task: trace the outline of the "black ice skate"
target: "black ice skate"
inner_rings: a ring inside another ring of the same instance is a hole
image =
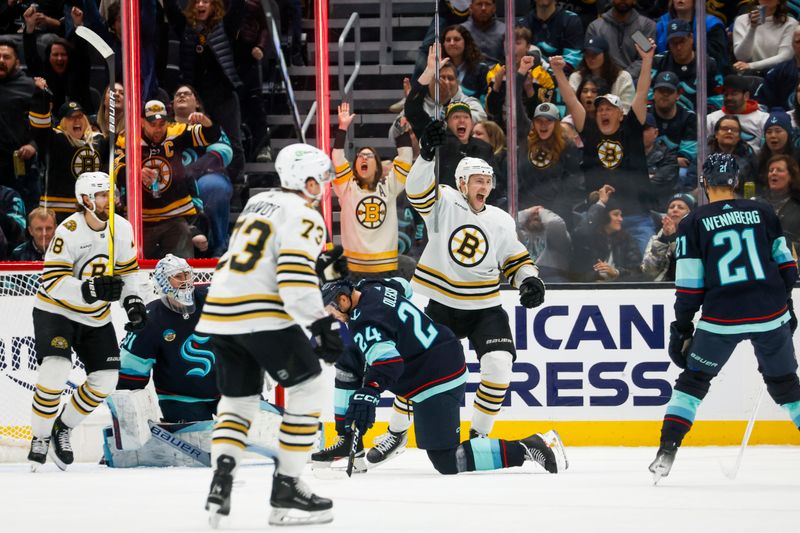
[[[31,446],[28,456],[28,460],[31,464],[31,471],[35,472],[45,463],[50,443],[50,437],[42,437],[44,438],[32,437]]]
[[[568,469],[568,463],[563,444],[558,434],[554,429],[544,434],[535,434],[524,439],[518,442],[525,448],[526,460],[533,461],[540,465],[549,473],[558,473]]]
[[[367,453],[366,457],[369,468],[377,466],[404,452],[405,451],[408,438],[408,432],[406,431],[395,433],[390,430],[376,439],[376,445]]]
[[[286,476],[276,473],[273,478],[272,491],[270,501],[272,508],[268,524],[276,526],[293,525],[322,524],[332,522],[333,518],[332,509],[333,505],[330,499],[320,497],[312,493],[310,489],[298,478]]]
[[[318,470],[330,469],[334,461],[348,458],[350,452],[352,439],[351,434],[345,436],[339,435],[335,443],[311,455],[313,469]],[[360,473],[366,472],[367,468],[365,460],[365,454],[363,442],[360,438],[355,457],[354,467],[353,472]]]
[[[662,477],[667,477],[669,474],[677,452],[678,445],[674,442],[662,442],[658,450],[655,460],[650,464],[649,469],[653,476],[654,485],[657,484]]]
[[[219,522],[223,516],[228,516],[230,511],[230,501],[233,479],[232,473],[235,467],[235,460],[231,457],[227,455],[221,455],[217,460],[217,466],[214,472],[206,503],[205,508],[209,513],[209,523],[215,530],[218,526]]]
[[[64,425],[60,416],[56,420],[51,431],[51,439],[52,446],[49,450],[49,454],[60,470],[66,470],[67,466],[73,463],[74,458],[70,440],[70,436],[71,428]]]

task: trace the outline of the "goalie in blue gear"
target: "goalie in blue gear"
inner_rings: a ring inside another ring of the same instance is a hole
[[[526,461],[534,461],[552,474],[567,469],[566,456],[558,434],[554,431],[533,435],[517,441],[477,437],[460,443],[460,407],[464,401],[467,370],[461,343],[447,327],[435,323],[410,301],[411,285],[400,277],[378,281],[364,281],[355,286],[346,281],[327,283],[322,289],[324,302],[336,310],[337,318],[347,323],[356,351],[361,357],[361,367],[367,366],[362,379],[353,380],[350,390],[337,390],[337,409],[346,405],[344,425],[345,438],[352,440],[352,428],[357,428],[362,435],[372,426],[381,393],[388,390],[413,402],[417,446],[425,450],[435,469],[444,475],[479,470],[492,470],[522,465]],[[359,363],[348,362],[346,355],[336,363],[337,370],[359,368]]]

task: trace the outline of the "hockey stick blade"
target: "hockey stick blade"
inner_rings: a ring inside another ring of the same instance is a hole
[[[152,421],[148,421],[151,433],[154,437],[184,454],[190,457],[205,466],[210,467],[211,463],[210,453],[203,450],[181,439],[169,431],[161,427]]]
[[[76,34],[87,42],[100,53],[102,57],[106,60],[113,56],[114,52],[111,48],[100,36],[90,29],[85,26],[79,26],[75,28]]]
[[[351,446],[348,457],[348,461],[346,471],[347,476],[350,477],[352,476],[358,445],[360,438],[360,430],[356,426],[354,422],[351,426],[352,434],[351,432],[352,437]]]

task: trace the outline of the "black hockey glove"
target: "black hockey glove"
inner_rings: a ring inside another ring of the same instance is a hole
[[[673,321],[670,325],[670,338],[668,348],[669,355],[675,365],[682,369],[686,369],[688,351],[693,337],[694,329],[693,324],[689,323],[687,330],[687,326],[679,327],[677,321]]]
[[[790,318],[789,323],[792,335],[794,334],[798,326],[798,320],[793,307],[793,301],[791,297],[787,301],[787,306],[790,314]]]
[[[433,161],[436,147],[443,145],[446,138],[446,127],[444,121],[440,120],[432,120],[426,127],[420,140],[420,156],[427,161]]]
[[[131,295],[124,300],[123,305],[128,318],[128,322],[125,326],[126,331],[137,331],[143,329],[145,326],[147,318],[146,308],[141,298],[137,296]]]
[[[105,276],[90,278],[82,283],[81,290],[83,298],[88,304],[92,304],[99,300],[111,302],[120,300],[123,286],[122,280],[120,276]]]
[[[335,363],[343,352],[344,348],[343,343],[339,334],[340,328],[340,324],[333,316],[329,315],[313,322],[309,328],[316,343],[314,350],[318,357],[331,364]]]
[[[376,408],[379,402],[380,394],[377,390],[371,387],[363,387],[355,392],[350,401],[345,417],[345,426],[346,430],[351,428],[354,423],[357,430],[363,435],[373,425],[376,415]]]
[[[530,276],[523,281],[519,289],[520,297],[520,304],[528,309],[540,306],[544,302],[545,286],[541,279],[534,276]]]
[[[342,245],[336,245],[332,250],[322,252],[318,257],[315,268],[317,275],[323,283],[334,281],[347,277],[349,273],[347,259],[344,255],[344,251]]]

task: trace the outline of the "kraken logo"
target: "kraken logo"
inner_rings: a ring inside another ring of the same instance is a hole
[[[481,263],[486,256],[489,248],[487,238],[482,229],[474,225],[465,225],[458,228],[451,234],[448,248],[452,259],[458,264],[465,267],[472,267]]]
[[[618,141],[615,141],[606,139],[598,145],[598,158],[603,166],[607,169],[614,169],[619,166],[622,160],[624,153],[622,146]]]
[[[186,376],[205,377],[210,373],[215,363],[215,356],[212,351],[201,348],[208,343],[210,337],[191,334],[182,345],[180,353],[181,357],[186,361],[192,363],[196,363],[202,366],[190,369],[186,372]]]
[[[359,222],[362,226],[368,229],[376,229],[382,225],[386,216],[386,204],[381,198],[374,196],[369,196],[362,199],[356,207],[356,215]]]

